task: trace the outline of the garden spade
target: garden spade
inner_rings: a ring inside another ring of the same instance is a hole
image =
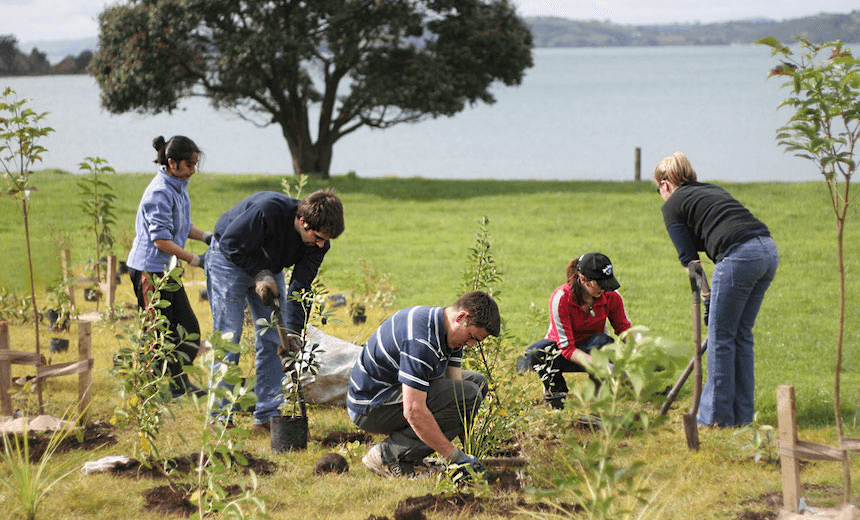
[[[684,371],[666,396],[666,400],[661,407],[659,415],[664,416],[668,411],[683,386],[693,371],[696,359],[694,355],[691,359]],[[700,355],[703,355],[707,349],[707,342],[705,339],[700,350]]]
[[[688,264],[688,269],[692,291],[693,309],[692,313],[693,321],[694,341],[693,362],[694,384],[692,402],[689,412],[683,416],[684,425],[688,449],[698,451],[699,445],[698,427],[696,418],[698,411],[702,390],[702,366],[701,362],[702,340],[701,313],[701,298],[702,288],[705,283],[705,275],[700,263],[695,261]]]
[[[306,405],[303,390],[301,386],[301,382],[295,369],[295,363],[286,364],[286,355],[291,352],[298,354],[299,352],[297,348],[293,347],[293,343],[286,337],[284,321],[280,309],[278,298],[273,298],[271,307],[276,317],[276,324],[281,344],[278,349],[278,353],[281,358],[283,366],[285,372],[290,371],[293,383],[297,388],[297,393],[299,401],[300,412],[302,417],[307,417]]]

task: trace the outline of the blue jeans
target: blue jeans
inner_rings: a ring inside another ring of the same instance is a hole
[[[754,346],[753,327],[765,294],[776,273],[779,257],[776,245],[770,237],[758,237],[732,247],[716,265],[713,271],[707,341],[707,379],[703,389],[697,420],[699,424],[726,427],[741,426],[752,422],[754,414]]]
[[[555,341],[542,339],[534,343],[526,349],[524,356],[527,361],[527,366],[531,368],[538,367],[536,371],[544,386],[545,393],[568,393],[568,388],[563,373],[586,372],[586,368],[578,363],[564,358]],[[602,349],[605,345],[614,343],[614,339],[608,334],[602,332],[590,337],[582,344],[576,347],[589,354],[593,349]],[[592,376],[590,376],[596,388],[600,387],[601,382]]]
[[[261,336],[258,331],[263,328],[255,324],[258,318],[271,319],[272,309],[264,304],[256,293],[254,279],[222,254],[218,245],[217,240],[213,238],[207,256],[205,267],[207,278],[207,288],[213,319],[213,329],[223,334],[232,333],[231,342],[240,343],[245,317],[244,309],[247,303],[255,325],[256,383],[254,391],[258,398],[254,414],[254,424],[267,424],[272,417],[280,415],[279,407],[283,402],[282,380],[284,376],[281,360],[277,353],[277,349],[280,344],[280,338],[276,328],[270,328]],[[286,291],[283,272],[278,272],[273,275],[279,290],[280,308],[283,316],[286,308]],[[238,364],[240,355],[229,352],[222,361],[227,363]]]

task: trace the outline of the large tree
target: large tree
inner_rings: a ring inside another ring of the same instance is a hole
[[[518,85],[531,62],[532,36],[526,24],[516,13],[509,0],[132,0],[106,8],[100,15],[99,49],[89,67],[101,87],[101,102],[110,112],[158,113],[175,109],[180,99],[187,96],[208,96],[214,107],[231,109],[259,125],[279,124],[291,153],[295,173],[329,173],[334,143],[362,126],[382,128],[432,117],[455,115],[469,104],[496,102],[490,88],[496,79],[509,86]],[[319,112],[314,142],[310,108]]]

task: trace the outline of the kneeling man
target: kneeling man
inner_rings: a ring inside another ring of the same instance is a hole
[[[472,347],[490,335],[498,336],[500,332],[500,316],[498,306],[491,296],[481,291],[473,291],[462,296],[449,307],[417,306],[400,310],[385,320],[368,341],[352,371],[347,401],[350,418],[361,429],[371,433],[389,434],[387,438],[372,447],[362,460],[369,470],[382,476],[411,476],[426,457],[435,451],[452,464],[469,465],[476,472],[483,471],[483,465],[473,456],[465,454],[451,443],[472,419],[488,390],[485,376],[461,368],[463,346]]]

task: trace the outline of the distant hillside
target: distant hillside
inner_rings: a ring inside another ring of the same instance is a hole
[[[46,59],[53,65],[59,64],[61,61],[70,56],[77,56],[86,51],[95,52],[98,44],[98,38],[93,37],[91,38],[64,40],[49,40],[29,41],[23,42],[18,45],[19,49],[26,54],[30,54],[34,48],[46,55]]]
[[[753,20],[703,24],[650,25],[637,26],[621,25],[598,21],[580,21],[556,17],[525,17],[526,21],[531,27],[536,47],[586,47],[631,46],[750,44],[766,36],[772,36],[785,43],[792,43],[797,36],[813,41],[827,41],[860,42],[860,10],[847,14],[821,14],[814,16],[778,22],[773,20]]]

